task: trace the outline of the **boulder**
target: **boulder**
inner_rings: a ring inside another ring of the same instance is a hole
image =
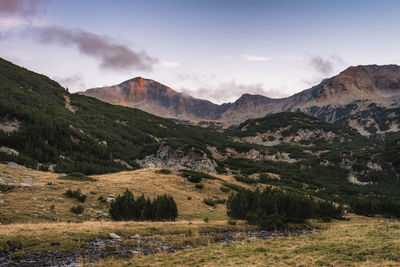
[[[118,235],[114,233],[109,233],[109,237],[113,239],[120,239],[122,238]]]
[[[111,197],[108,197],[106,200],[107,203],[111,203],[115,201],[115,199]]]
[[[4,204],[4,200],[0,200],[0,204]]]
[[[5,184],[4,180],[1,178],[0,179],[0,184]]]
[[[19,183],[19,185],[17,186],[22,187],[31,187],[31,185],[27,183]]]
[[[48,171],[53,172],[55,172],[56,164],[51,164],[50,166],[49,164]]]
[[[9,162],[7,165],[8,168],[19,169],[24,169],[25,167],[14,162]]]

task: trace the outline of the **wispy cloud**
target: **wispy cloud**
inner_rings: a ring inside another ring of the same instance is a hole
[[[84,81],[84,79],[82,75],[77,73],[63,78],[59,77],[54,77],[54,81],[55,80],[60,83],[63,87],[67,87],[70,89],[79,89],[81,90],[86,89],[86,85]]]
[[[144,50],[140,51],[135,51],[126,45],[118,42],[107,36],[103,36],[80,30],[73,30],[65,28],[52,26],[46,27],[33,27],[28,29],[25,33],[36,39],[43,44],[56,44],[62,46],[75,46],[81,53],[92,57],[100,61],[100,67],[106,69],[119,70],[130,69],[143,70],[148,71],[152,69],[153,65],[160,61],[150,56]]]
[[[1,0],[0,3],[0,14],[13,15],[17,14],[30,17],[35,15],[38,13],[43,11],[43,4],[50,1],[48,0]]]
[[[37,17],[42,13],[46,12],[45,4],[51,0],[0,0],[0,30],[6,30],[10,28],[26,25],[33,25],[39,24]]]
[[[161,67],[179,67],[180,65],[180,63],[179,62],[167,61],[161,61],[161,60],[156,62],[155,61],[154,66]]]
[[[241,56],[241,57],[248,61],[270,61],[270,58],[268,57],[257,56],[244,54],[242,55]]]
[[[327,57],[323,57],[318,55],[311,56],[309,60],[309,64],[314,71],[320,74],[325,75],[329,75],[333,73],[335,63],[336,64],[343,64],[344,62],[342,58],[336,53],[333,53]]]
[[[241,96],[246,93],[251,94],[258,94],[266,96],[275,98],[284,96],[281,91],[272,89],[264,89],[263,84],[259,83],[245,84],[236,82],[235,79],[231,81],[223,82],[216,85],[210,85],[201,87],[196,90],[190,90],[183,88],[180,90],[184,93],[198,98],[207,99],[217,103],[222,103],[228,101],[235,101]],[[269,77],[272,79],[274,77]]]
[[[308,60],[307,67],[310,71],[311,69],[310,75],[313,75],[307,79],[304,79],[303,82],[307,85],[312,86],[317,84],[323,79],[327,78],[334,73],[335,68],[339,65],[345,64],[344,60],[341,57],[337,52],[335,52],[325,57],[318,55],[310,55]]]

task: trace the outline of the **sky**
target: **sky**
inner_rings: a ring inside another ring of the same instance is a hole
[[[394,0],[147,0],[140,1],[131,0],[0,0],[0,57],[54,79],[71,92],[81,91],[90,88],[118,84],[126,80],[139,76],[155,80],[169,86],[175,90],[218,103],[234,101],[244,93],[259,94],[274,98],[285,97],[318,84],[323,79],[336,75],[350,66],[370,64],[400,64],[400,1]]]

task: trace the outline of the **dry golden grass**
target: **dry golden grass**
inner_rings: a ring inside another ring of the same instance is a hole
[[[127,221],[119,222],[108,221],[106,222],[93,222],[71,223],[62,222],[56,223],[11,224],[5,225],[0,225],[0,251],[14,250],[7,245],[10,244],[17,244],[20,249],[26,254],[35,252],[60,251],[67,251],[78,250],[89,241],[95,238],[109,239],[109,233],[115,233],[121,236],[125,240],[129,240],[131,236],[136,234],[145,235],[157,235],[166,236],[179,234],[183,234],[190,229],[193,234],[201,232],[218,232],[232,230],[236,231],[255,228],[239,221],[237,225],[229,225],[224,221],[214,221],[207,223],[200,221],[156,222],[137,222]],[[59,245],[53,247],[54,242]]]
[[[97,182],[64,180],[58,179],[59,175],[53,173],[36,171],[25,169],[18,170],[9,168],[5,164],[0,164],[0,170],[6,182],[13,180],[20,182],[24,182],[28,175],[36,180],[30,183],[31,188],[17,188],[4,193],[0,198],[6,202],[0,205],[0,223],[28,223],[54,221],[84,221],[101,219],[108,220],[108,205],[101,203],[98,199],[99,195],[106,198],[110,195],[118,196],[127,188],[133,191],[135,196],[144,195],[151,198],[164,193],[172,195],[177,203],[178,208],[179,220],[203,219],[207,217],[211,220],[220,220],[227,219],[225,205],[221,204],[210,210],[202,201],[206,198],[214,198],[227,199],[230,193],[224,193],[219,189],[223,181],[203,179],[204,189],[196,189],[194,184],[189,182],[174,171],[169,175],[155,173],[155,169],[145,169],[101,175],[90,176],[99,180]],[[75,189],[80,188],[87,196],[87,200],[83,205],[85,209],[82,215],[76,215],[71,212],[70,208],[80,203],[73,199],[67,198],[64,194],[68,188]],[[237,184],[248,188],[248,185],[238,182],[232,176],[218,175],[222,180]]]
[[[400,222],[384,223],[380,218],[367,218],[353,215],[349,221],[338,221],[320,225],[329,228],[325,232],[306,235],[265,240],[246,240],[231,244],[213,244],[209,246],[181,251],[174,254],[161,254],[136,257],[128,261],[124,260],[108,259],[103,262],[101,266],[400,266]]]

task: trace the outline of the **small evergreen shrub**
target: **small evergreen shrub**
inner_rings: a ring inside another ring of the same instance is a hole
[[[206,198],[208,199],[203,199],[203,203],[209,206],[215,207],[216,205],[216,204],[215,200],[211,198]]]
[[[196,183],[200,183],[202,179],[208,179],[212,180],[219,179],[218,177],[215,177],[211,175],[201,172],[191,170],[181,169],[179,171],[183,177],[187,178],[190,182]]]
[[[80,202],[85,202],[87,196],[80,191],[82,190],[78,189],[76,190],[68,189],[65,194],[66,194],[66,196],[70,198],[74,198],[78,200]]]
[[[106,203],[106,198],[102,197],[104,196],[99,196],[98,199],[101,203]]]
[[[84,207],[81,205],[76,205],[78,206],[71,207],[70,211],[76,214],[82,214],[84,210]]]
[[[224,183],[223,181],[223,186],[224,186],[233,190],[234,191],[238,192],[246,190],[245,189],[245,188],[239,185],[238,185],[231,183],[225,181]]]
[[[199,189],[203,189],[204,188],[204,184],[198,183],[200,184],[196,184],[195,187],[195,188]]]
[[[221,186],[220,188],[220,192],[221,191],[225,193],[229,192],[231,189],[229,187]]]
[[[14,185],[0,184],[0,192],[3,192],[11,190],[16,187]]]
[[[167,169],[161,169],[154,172],[158,174],[163,174],[168,175],[172,173],[172,171]]]

